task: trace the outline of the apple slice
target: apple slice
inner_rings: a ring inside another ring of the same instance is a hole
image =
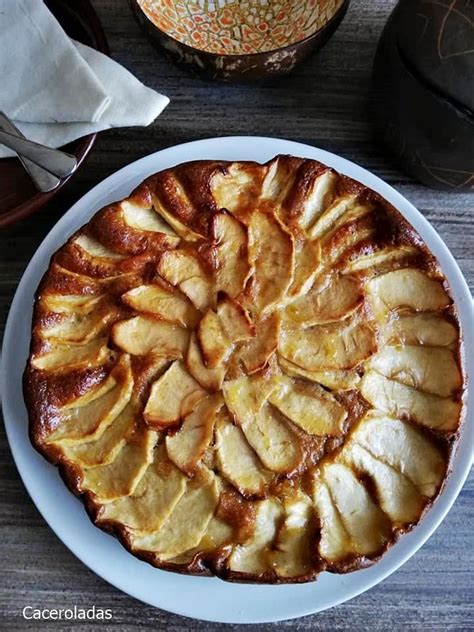
[[[47,438],[47,443],[59,443],[66,445],[81,443],[99,438],[123,410],[129,401],[132,393],[133,385],[133,379],[128,356],[122,356],[112,370],[108,378],[98,387],[73,401],[60,409],[61,421],[59,425]]]
[[[322,471],[324,480],[346,530],[350,537],[353,552],[363,555],[371,555],[381,551],[389,536],[391,529],[390,522],[382,511],[371,499],[365,488],[358,480],[352,471],[346,466],[340,463],[329,463],[324,466]]]
[[[189,341],[189,332],[182,327],[166,322],[143,316],[137,316],[128,320],[124,320],[114,324],[111,335],[113,342],[124,351],[133,355],[145,355],[155,350],[171,359],[182,357],[186,351]]]
[[[151,206],[139,204],[131,199],[121,201],[120,206],[123,219],[127,225],[139,231],[158,233],[162,233],[168,236],[164,243],[171,248],[177,246],[180,240],[176,233],[173,229]]]
[[[270,395],[278,386],[278,377],[274,376],[255,375],[251,377],[246,376],[232,380],[225,381],[223,387],[223,393],[226,405],[233,416],[239,424],[247,423],[251,424],[254,417],[258,414]]]
[[[188,350],[185,360],[187,369],[193,378],[205,389],[212,392],[219,391],[222,387],[226,371],[226,364],[221,364],[214,368],[210,368],[205,365],[199,345],[195,333],[192,333],[190,339]]]
[[[234,528],[225,521],[213,516],[210,521],[204,534],[198,546],[199,550],[204,551],[215,550],[224,546],[231,544],[234,532]]]
[[[217,306],[217,314],[220,320],[223,332],[230,343],[233,343],[246,340],[255,336],[256,331],[248,312],[238,302],[226,296],[224,299],[220,300]]]
[[[155,531],[159,529],[170,515],[185,492],[187,479],[171,462],[168,458],[164,446],[157,446],[154,452],[154,460],[149,466],[131,495],[119,498],[104,505],[99,515],[99,523],[110,521],[116,522],[130,528],[139,529],[142,533]]]
[[[400,315],[396,318],[392,319],[381,328],[380,336],[381,342],[392,344],[418,345],[438,347],[448,347],[454,344],[458,338],[458,331],[455,325],[449,322],[442,317],[435,314],[421,313],[409,315]]]
[[[293,281],[287,294],[291,297],[297,297],[306,294],[311,288],[317,276],[321,269],[320,260],[321,262],[321,246],[319,241],[304,240],[295,238],[295,259],[294,276]]]
[[[246,210],[248,203],[253,204],[256,198],[266,171],[266,167],[262,165],[258,165],[254,163],[246,163],[232,162],[223,169],[219,169],[214,172],[211,179],[210,184],[211,191],[219,209],[225,209],[238,216],[242,210]]]
[[[240,426],[249,444],[255,451],[267,469],[280,473],[289,473],[297,469],[303,457],[303,452],[298,439],[288,426],[266,402],[271,393],[278,387],[278,377],[255,376],[251,378],[246,377],[224,382],[223,392],[227,407]]]
[[[122,262],[126,261],[127,255],[120,253],[108,248],[93,237],[83,232],[81,232],[70,241],[57,253],[56,257],[58,262],[65,267],[79,273],[85,273],[96,278],[109,278],[120,274]]]
[[[304,378],[313,382],[318,383],[332,390],[349,390],[357,388],[361,378],[355,371],[347,370],[319,371],[311,371],[303,368],[287,360],[283,356],[279,356],[278,360],[280,368],[284,371],[285,374],[291,377]]]
[[[125,259],[126,256],[109,249],[92,237],[84,233],[80,233],[71,243],[78,247],[92,258],[102,259],[117,262]]]
[[[94,494],[99,502],[108,502],[124,496],[132,495],[153,458],[153,450],[158,437],[157,433],[140,426],[132,436],[128,437],[127,442],[111,463],[83,469],[81,488]]]
[[[165,428],[169,426],[175,425],[184,414],[183,407],[186,398],[196,393],[200,396],[204,396],[206,393],[187,371],[181,361],[175,361],[158,380],[154,382],[151,388],[150,395],[145,407],[143,415],[147,424],[153,427],[160,428]]]
[[[255,336],[244,342],[240,347],[238,351],[238,357],[243,363],[247,374],[251,375],[261,370],[266,366],[278,347],[278,341],[280,329],[281,318],[278,312],[272,312],[260,318],[256,325]]]
[[[216,432],[216,455],[218,468],[224,477],[228,480],[245,496],[253,495],[262,496],[271,479],[271,474],[263,468],[261,463],[255,453],[249,445],[241,429],[230,422],[227,411],[217,417]]]
[[[210,551],[214,551],[232,543],[234,529],[225,522],[213,516],[210,521],[198,545],[179,555],[171,558],[167,558],[167,563],[177,565],[190,564],[198,553]]]
[[[307,433],[311,435],[322,436],[340,436],[344,429],[344,422],[347,417],[347,412],[337,401],[322,389],[318,391],[311,385],[298,384],[289,378],[282,377],[279,386],[269,397],[269,401],[289,419]]]
[[[74,312],[64,313],[54,322],[40,331],[42,337],[48,340],[57,340],[63,343],[65,342],[85,344],[100,336],[107,326],[117,315],[117,309],[106,305],[96,307],[94,302],[94,310],[87,313],[76,313]]]
[[[203,397],[194,410],[186,417],[179,431],[175,434],[166,436],[166,447],[169,459],[188,476],[193,476],[204,453],[212,441],[216,416],[223,403],[222,397],[218,395]]]
[[[422,392],[414,388],[389,379],[373,371],[369,371],[364,376],[361,382],[361,392],[364,398],[368,401],[377,409],[395,417],[406,417],[430,428],[448,432],[456,430],[460,417],[462,403],[457,401]]]
[[[247,232],[244,226],[236,219],[227,213],[222,212],[214,215],[212,221],[212,234],[215,244],[217,269],[215,274],[216,278],[216,291],[223,291],[231,298],[237,297],[244,289],[252,270],[249,261]]]
[[[337,174],[328,168],[327,170],[314,179],[313,184],[307,196],[302,205],[302,212],[298,220],[298,225],[306,231],[310,231],[320,216],[329,206],[333,199],[338,178]]]
[[[84,467],[92,467],[98,465],[104,465],[113,461],[126,442],[127,436],[134,431],[136,423],[136,409],[129,403],[97,440],[77,444],[61,446],[62,451],[66,458]]]
[[[293,578],[304,576],[314,571],[314,558],[313,549],[315,537],[315,528],[312,524],[314,520],[313,509],[310,498],[299,490],[293,495],[283,501],[285,518],[278,530],[274,547],[270,552],[270,563],[280,577]]]
[[[99,298],[103,296],[103,290],[109,279],[104,279],[92,278],[83,271],[81,275],[60,265],[55,259],[50,265],[49,274],[44,278],[43,295],[41,300],[45,300],[46,294],[54,300],[57,296],[57,303],[61,303],[61,296],[81,296],[88,299],[95,298]],[[63,311],[53,308],[52,311]]]
[[[88,295],[72,294],[65,295],[59,294],[46,294],[40,298],[40,305],[47,311],[51,311],[57,313],[72,313],[84,315],[89,314],[98,308],[100,304],[104,302],[104,295],[92,296]]]
[[[216,477],[210,472],[205,474],[201,472],[199,477],[189,481],[185,492],[181,497],[173,510],[159,530],[150,533],[130,532],[129,537],[134,551],[142,550],[154,552],[160,561],[164,561],[176,557],[197,546],[203,537],[216,509],[219,499],[219,488]]]
[[[170,226],[152,209],[150,194],[147,185],[142,183],[131,195],[128,199],[107,205],[92,218],[87,227],[91,234],[114,251],[132,258],[129,262],[133,264],[133,258],[146,253],[157,252],[179,246],[180,239]]]
[[[333,500],[326,484],[321,479],[316,479],[314,491],[314,502],[321,526],[320,540],[318,549],[322,558],[332,563],[336,563],[351,555],[352,551],[350,538],[349,534],[342,521],[341,516]]]
[[[318,217],[311,227],[306,231],[310,239],[321,239],[335,229],[350,219],[354,219],[367,213],[371,210],[369,206],[358,203],[357,195],[353,194],[347,194],[340,197],[336,197],[329,206]]]
[[[217,313],[212,310],[208,310],[199,323],[197,330],[197,337],[206,367],[214,369],[225,364],[232,352],[234,343],[247,339],[254,335],[255,329],[246,310],[232,299],[227,297],[218,302]]]
[[[273,215],[262,212],[253,212],[250,218],[249,227],[249,249],[250,261],[254,269],[254,273],[250,279],[246,289],[246,306],[253,310],[260,312],[282,301],[285,297],[293,281],[294,261],[294,238],[280,223]]]
[[[358,248],[363,250],[366,246],[369,239],[373,242],[375,238],[376,222],[373,215],[370,214],[371,208],[366,206],[358,207],[362,216],[343,222],[328,233],[321,241],[321,258],[323,266],[328,269],[343,268],[347,262]],[[348,216],[352,214],[349,211]]]
[[[357,317],[350,320],[302,329],[286,328],[281,331],[278,352],[289,361],[307,370],[313,371],[351,369],[370,356],[376,349],[376,336],[373,328],[368,322],[360,321]]]
[[[147,285],[142,285],[132,289],[122,295],[122,301],[134,309],[140,312],[157,316],[161,319],[184,327],[194,329],[199,321],[200,317],[199,311],[183,296],[179,296],[177,292],[173,292],[169,291],[157,284],[151,284]]]
[[[417,488],[421,494],[431,498],[437,493],[446,471],[446,463],[438,448],[423,434],[414,426],[399,420],[384,416],[380,413],[370,412],[360,422],[355,431],[351,436],[352,441],[360,445],[373,456],[407,477]],[[423,458],[419,458],[422,453]]]
[[[32,357],[31,364],[34,368],[51,372],[64,369],[69,371],[80,368],[94,367],[105,363],[109,357],[113,356],[113,352],[109,349],[105,338],[97,338],[83,345],[71,343],[67,344],[55,344],[50,351]]]
[[[354,277],[329,274],[319,278],[306,295],[294,301],[286,308],[285,313],[290,318],[296,322],[308,326],[327,323],[341,320],[351,313],[360,305],[363,298],[359,281]]]
[[[202,311],[206,311],[212,305],[214,298],[214,286],[212,277],[204,269],[203,265],[199,260],[197,254],[193,251],[189,251],[180,249],[163,252],[160,258],[157,269],[160,276],[187,296],[196,308]]]
[[[192,242],[198,241],[203,238],[200,234],[194,231],[176,217],[161,201],[154,191],[152,193],[152,198],[154,211],[163,218],[164,222],[171,227],[176,234],[182,239]],[[183,203],[184,207],[189,206],[189,202],[182,188],[175,178],[174,181],[174,192]]]
[[[268,404],[265,404],[253,420],[241,423],[242,430],[249,444],[255,451],[266,468],[272,471],[282,474],[289,474],[297,470],[304,457],[303,451],[298,438],[287,425]]]
[[[142,407],[146,402],[149,395],[151,384],[158,380],[171,365],[173,359],[167,356],[162,356],[160,351],[152,351],[143,358],[134,362],[134,374],[135,382],[132,401]]]
[[[279,207],[286,197],[295,181],[297,162],[303,162],[299,159],[287,156],[278,156],[266,165],[266,171],[265,176],[262,182],[260,199],[264,201],[271,201],[275,207]]]
[[[358,255],[355,259],[350,259],[344,271],[345,273],[358,272],[375,271],[379,272],[385,268],[405,259],[415,256],[418,252],[416,248],[409,246],[400,246],[396,247],[389,247],[374,251],[369,254]]]
[[[62,247],[55,255],[55,260],[62,266],[76,273],[89,275],[91,277],[103,280],[109,278],[119,275],[121,271],[121,266],[128,256],[124,254],[116,252],[108,248],[93,237],[87,234],[82,230]]]
[[[462,386],[462,377],[453,354],[449,349],[441,348],[405,345],[400,347],[386,346],[368,361],[368,366],[384,376],[422,391],[445,397],[449,396]]]
[[[371,279],[366,283],[366,290],[376,315],[381,320],[385,320],[390,311],[402,308],[417,312],[422,311],[434,311],[443,309],[449,306],[451,302],[440,281],[430,278],[427,274],[417,269],[404,268],[389,272]]]
[[[212,310],[208,310],[203,317],[200,322],[197,329],[197,337],[204,360],[207,367],[213,369],[225,363],[232,351],[232,346],[225,333],[219,316]]]
[[[246,543],[235,546],[228,561],[228,566],[231,571],[255,575],[260,575],[268,571],[272,570],[268,557],[268,550],[271,546],[275,538],[279,523],[283,515],[283,509],[279,501],[273,497],[269,499],[256,502],[256,514],[254,530],[251,537]]]
[[[359,472],[364,472],[372,478],[376,487],[378,500],[382,509],[385,513],[397,527],[402,527],[418,521],[426,503],[426,499],[420,495],[417,489],[410,480],[399,472],[383,462],[375,458],[366,450],[356,443],[349,443],[343,448],[342,457],[345,462],[353,467]]]

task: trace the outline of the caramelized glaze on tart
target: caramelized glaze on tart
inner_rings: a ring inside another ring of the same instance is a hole
[[[345,572],[368,565],[381,556],[401,534],[414,527],[441,490],[462,415],[463,377],[460,356],[461,338],[455,310],[445,278],[419,236],[390,204],[371,190],[317,162],[280,155],[265,165],[248,162],[193,162],[149,176],[127,199],[103,208],[55,254],[36,294],[31,351],[23,382],[34,446],[59,469],[68,486],[81,497],[95,525],[115,534],[130,552],[158,567],[188,573],[213,573],[224,579],[273,583],[313,580],[320,571]]]

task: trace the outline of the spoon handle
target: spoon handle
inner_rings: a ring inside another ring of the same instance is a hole
[[[20,154],[18,157],[27,172],[30,176],[38,190],[42,192],[48,192],[54,190],[60,183],[60,179],[34,163]],[[0,130],[10,133],[19,137],[24,138],[23,134],[21,132],[6,115],[0,112]]]
[[[75,157],[71,155],[22,138],[4,131],[0,129],[0,142],[16,152],[22,155],[54,175],[60,178],[68,177],[77,169],[77,162]]]

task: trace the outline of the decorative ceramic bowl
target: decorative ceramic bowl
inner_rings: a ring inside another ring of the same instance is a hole
[[[167,51],[175,62],[212,77],[226,80],[241,79],[257,79],[288,73],[311,52],[322,47],[337,28],[347,9],[350,0],[134,0],[129,1],[140,23],[153,40]]]

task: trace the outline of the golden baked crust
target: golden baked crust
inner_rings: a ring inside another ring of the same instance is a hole
[[[23,379],[32,441],[41,454],[57,466],[70,489],[81,497],[94,523],[117,536],[130,552],[158,567],[186,573],[213,573],[226,580],[275,583],[310,581],[321,571],[343,572],[367,566],[382,555],[401,534],[411,529],[437,496],[446,477],[463,410],[463,381],[459,324],[446,281],[418,234],[388,202],[366,187],[316,161],[280,155],[267,163],[207,161],[188,163],[150,176],[126,200],[104,207],[55,254],[36,294],[30,355]]]

